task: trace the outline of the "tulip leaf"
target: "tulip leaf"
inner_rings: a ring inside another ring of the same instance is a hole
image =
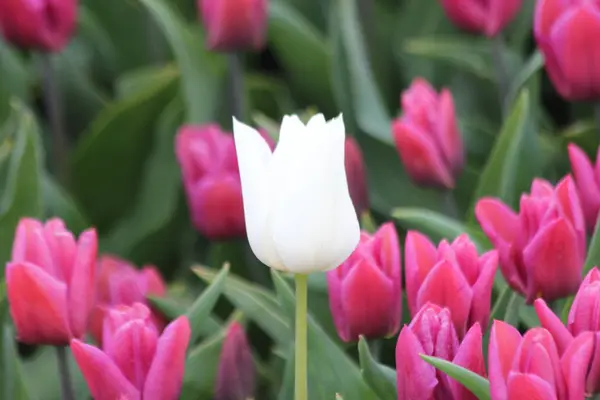
[[[308,315],[307,339],[308,343],[308,373],[309,391],[308,398],[320,399],[333,398],[338,392],[347,400],[363,400],[379,398],[375,393],[363,380],[359,368],[325,332],[312,317]],[[285,316],[292,322],[295,306],[295,296],[290,287],[281,275],[273,268],[272,276],[282,308],[286,311]],[[294,381],[286,376],[286,381],[279,395],[280,399],[293,399],[293,385],[289,382]],[[286,371],[289,375],[293,367],[294,357],[288,357]],[[343,388],[339,383],[343,381]]]
[[[517,181],[522,161],[520,157],[527,130],[527,120],[530,109],[529,92],[523,89],[509,116],[505,121],[484,169],[480,176],[477,188],[473,198],[475,202],[483,197],[490,196],[497,197],[510,206],[515,207],[519,193],[516,192]],[[476,207],[474,202],[472,208]]]
[[[30,393],[29,388],[24,379],[23,368],[16,349],[15,335],[11,326],[1,321],[0,330],[2,335],[0,345],[0,398],[4,399],[25,400],[33,399]]]
[[[148,296],[147,299],[154,309],[155,309],[164,317],[169,321],[171,321],[182,315],[186,315],[186,308],[171,299],[163,297]],[[201,336],[208,336],[212,335],[221,329],[221,325],[215,317],[211,315],[203,321],[203,323],[199,325],[198,329]]]
[[[0,82],[0,122],[4,121],[9,115],[11,111],[10,102],[13,96],[22,101],[27,99],[28,86],[31,80],[28,69],[18,53],[14,50],[0,37],[0,76],[4,77]]]
[[[77,234],[88,228],[90,224],[87,217],[81,211],[73,198],[47,173],[42,180],[43,202],[46,210],[45,214],[47,218],[58,217],[64,221],[69,230]]]
[[[510,84],[506,100],[506,104],[510,105],[515,100],[522,89],[531,78],[543,68],[544,64],[544,60],[543,56],[539,50],[536,50],[530,57],[512,80]]]
[[[139,0],[142,4],[146,6],[164,33],[172,48],[181,72],[181,88],[186,101],[188,123],[204,123],[212,119],[217,106],[219,104],[218,97],[221,92],[219,89],[223,75],[222,59],[218,58],[200,45],[204,40],[204,34],[195,30],[193,31],[187,28],[183,19],[170,4],[162,0]]]
[[[488,380],[477,374],[467,369],[461,367],[443,359],[424,355],[420,355],[422,359],[436,368],[443,372],[463,385],[468,389],[480,400],[490,400],[490,385]]]
[[[191,330],[191,334],[190,343],[194,344],[200,335],[202,326],[209,317],[212,310],[223,292],[225,284],[230,268],[228,264],[225,264],[221,270],[210,284],[196,300],[189,309],[186,314],[190,322]]]
[[[275,299],[275,294],[257,285],[233,276],[228,276],[224,286],[223,293],[230,302],[246,316],[251,319],[275,341],[280,344],[287,345],[291,339],[291,325]],[[197,267],[193,269],[199,277],[209,283],[214,281],[216,274],[213,270],[201,267]]]
[[[587,254],[584,265],[584,270],[583,274],[586,275],[590,270],[596,266],[600,266],[600,223],[596,223],[594,232],[590,242]]]
[[[359,340],[358,347],[359,358],[362,376],[366,382],[377,394],[382,399],[396,399],[398,395],[397,394],[396,371],[389,367],[376,362],[370,352],[367,340],[361,336]]]
[[[141,178],[152,142],[148,135],[160,112],[175,94],[177,74],[160,76],[148,84],[144,90],[107,106],[92,123],[88,131],[83,136],[74,153],[71,178],[73,192],[85,212],[101,232],[106,231],[121,217],[134,207],[132,202],[139,190]]]

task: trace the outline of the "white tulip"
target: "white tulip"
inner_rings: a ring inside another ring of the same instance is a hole
[[[344,151],[345,129],[341,115],[329,122],[320,114],[311,118],[306,126],[295,116],[285,116],[282,121],[278,144],[273,154],[262,136],[254,129],[234,119],[233,128],[241,180],[245,218],[248,238],[253,252],[260,261],[274,269],[296,273],[308,273],[336,268],[350,255],[359,242],[360,230],[355,210],[349,194],[344,163]]]

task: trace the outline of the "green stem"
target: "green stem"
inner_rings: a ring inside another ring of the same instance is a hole
[[[66,347],[62,346],[57,346],[56,348],[60,379],[63,400],[74,400],[75,398],[73,393],[73,389],[69,370],[67,356],[66,351]]]
[[[498,89],[500,100],[500,105],[504,111],[510,82],[510,79],[505,59],[503,55],[504,43],[501,35],[499,33],[496,37],[492,38],[492,56],[498,80]]]
[[[379,362],[381,357],[382,342],[378,339],[374,339],[369,341],[368,340],[369,349],[372,356],[375,361]]]
[[[243,62],[239,53],[232,53],[227,56],[229,75],[229,82],[230,98],[232,114],[238,119],[244,119],[244,85],[243,81],[244,75],[244,71]]]
[[[304,274],[295,274],[296,290],[296,297],[295,350],[295,400],[308,400],[307,392],[308,388],[307,375],[307,287],[308,275]]]
[[[596,123],[597,133],[600,137],[600,103],[596,103],[594,107],[594,114]]]

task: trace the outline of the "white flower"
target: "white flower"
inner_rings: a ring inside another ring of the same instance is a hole
[[[234,119],[233,124],[236,149],[241,179],[246,227],[250,245],[257,258],[265,264],[275,269],[297,273],[308,273],[336,268],[348,257],[358,244],[360,233],[359,223],[349,194],[344,164],[344,151],[345,129],[341,115],[329,122],[320,114],[313,117],[306,126],[295,116],[285,116],[282,121],[278,144],[273,154],[265,141],[256,130]]]

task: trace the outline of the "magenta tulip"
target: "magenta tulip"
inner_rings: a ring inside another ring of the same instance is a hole
[[[366,182],[366,178],[365,169],[362,152],[358,144],[354,138],[347,136],[345,142],[345,167],[348,184],[348,188],[355,208],[359,216],[369,209],[369,201],[368,190]]]
[[[464,29],[470,31],[483,34],[489,37],[494,37],[503,30],[505,26],[513,20],[521,7],[523,0],[441,0],[441,3],[447,15],[455,24]]]
[[[575,182],[579,195],[583,212],[585,219],[587,230],[590,233],[594,231],[598,214],[600,210],[600,147],[598,153],[594,166],[590,161],[584,152],[577,145],[570,143],[568,147],[569,158]]]
[[[246,400],[254,397],[255,388],[256,372],[253,358],[247,338],[242,326],[238,323],[234,322],[228,328],[220,355],[215,392],[215,400]]]

